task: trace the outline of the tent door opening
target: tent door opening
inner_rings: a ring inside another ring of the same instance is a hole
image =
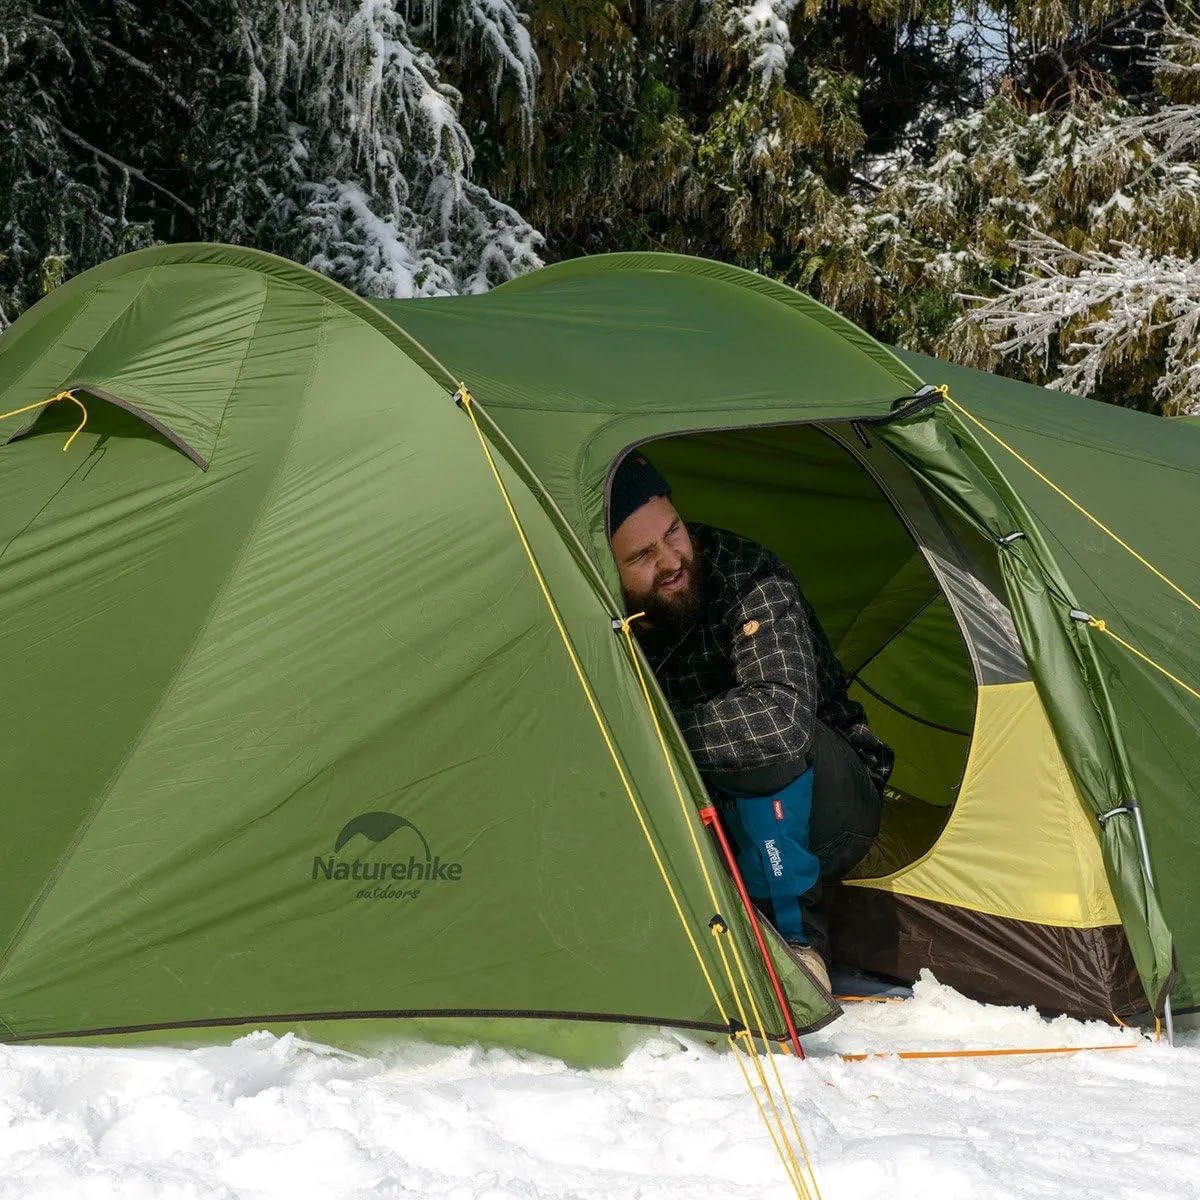
[[[980,685],[1029,679],[1007,608],[998,598],[999,573],[986,574],[990,549],[965,523],[943,509],[884,445],[864,446],[849,426],[807,425],[680,435],[653,442],[646,451],[671,481],[677,506],[686,520],[728,528],[765,545],[790,567],[816,612],[849,681],[848,695],[865,707],[872,729],[897,752],[897,764],[887,792],[883,827],[875,847],[854,873],[862,877],[884,876],[924,856],[937,841],[954,806],[968,762]]]
[[[1127,1012],[1139,1002],[1136,979],[1102,863],[1095,825],[1085,812],[1021,650],[1000,578],[997,547],[946,506],[878,439],[859,439],[848,422],[675,435],[649,444],[646,451],[671,482],[683,518],[731,529],[768,547],[794,571],[847,674],[849,695],[863,705],[873,730],[896,751],[896,765],[885,796],[883,825],[875,846],[833,895],[834,952],[843,962],[911,982],[926,965],[944,981],[984,1000],[1036,1002],[1050,1010],[1092,1015]]]

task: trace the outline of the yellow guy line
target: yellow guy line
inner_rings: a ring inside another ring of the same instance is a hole
[[[1200,701],[1200,691],[1195,689],[1110,629],[1104,620],[1089,616],[1088,625],[1111,638],[1131,653],[1168,678],[1194,698]]]
[[[690,837],[715,913],[720,910],[720,903],[696,834],[694,810],[687,803],[648,685],[632,636],[630,626],[635,617],[621,620],[621,628],[653,725]],[[808,1151],[780,1074],[771,1043],[761,1031],[765,1030],[736,940],[731,938],[730,944],[742,983],[750,1002],[756,1026],[759,1030],[789,1119],[794,1138],[799,1146],[817,1200],[822,1198]],[[760,1057],[751,1036],[750,1045],[760,1082],[771,1101],[776,1120],[786,1141],[786,1133],[761,1066]],[[797,1177],[803,1180],[803,1172],[788,1143],[792,1166]],[[731,974],[719,933],[718,946],[727,974]],[[740,1000],[740,994],[735,988],[734,994]]]
[[[63,448],[64,452],[69,449],[74,440],[83,429],[87,421],[88,415],[85,405],[70,391],[63,391],[48,399],[0,414],[0,420],[42,408],[60,400],[71,400],[82,410],[83,418],[79,425],[69,438]]]
[[[1187,592],[1136,551],[1125,541],[1031,463],[1016,450],[960,404],[951,398],[947,386],[936,388],[949,404],[985,433],[1110,538],[1196,609],[1200,611],[1200,603]]]
[[[681,925],[696,958],[722,1020],[729,1024],[729,1017],[705,963],[627,775],[621,762],[603,716],[577,656],[503,480],[475,415],[473,398],[465,385],[460,385],[458,399],[468,415],[526,555],[589,706],[665,885]],[[740,1067],[792,1183],[802,1200],[808,1200],[802,1180],[794,1175],[762,1108],[762,1104],[749,1079],[734,1044],[734,1050]]]
[[[722,1019],[728,1023],[728,1015],[709,972],[652,836],[593,693],[584,673],[544,577],[538,565],[521,523],[474,412],[475,401],[465,386],[460,384],[459,398],[470,419],[541,591],[584,693],[591,711],[647,842],[681,924],[691,946]]]
[[[985,424],[952,398],[946,385],[935,388],[950,405],[991,438],[1112,540],[1192,606],[1200,611],[1200,603],[1134,549],[1125,541],[1031,463]],[[1196,699],[1200,700],[1200,693],[1166,668],[1111,630],[1103,620],[1088,616],[1087,625],[1109,636],[1128,651],[1173,682]]]

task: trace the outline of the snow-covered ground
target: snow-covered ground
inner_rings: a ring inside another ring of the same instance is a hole
[[[245,1200],[367,1197],[440,1200],[785,1200],[793,1195],[732,1057],[659,1035],[614,1070],[578,1071],[548,1059],[504,1052],[403,1045],[384,1058],[362,1059],[262,1033],[223,1047],[190,1051],[0,1048],[0,1198]],[[823,1200],[1066,1200],[1168,1200],[1200,1196],[1200,1040],[1141,1045],[1136,1050],[1047,1056],[845,1062],[838,1055],[858,1051],[1119,1044],[1134,1040],[1130,1031],[974,1004],[927,979],[910,1002],[864,1004],[808,1042],[808,1061],[783,1060],[780,1066],[814,1162]]]

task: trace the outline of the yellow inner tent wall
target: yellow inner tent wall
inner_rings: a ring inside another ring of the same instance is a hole
[[[1033,682],[979,687],[977,715],[968,763],[958,799],[938,840],[920,860],[883,877],[846,880],[846,886],[868,887],[957,906],[983,913],[1046,925],[1081,928],[1121,924],[1104,870],[1097,833],[1088,819],[1061,754]]]

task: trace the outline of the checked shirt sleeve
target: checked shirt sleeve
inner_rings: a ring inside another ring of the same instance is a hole
[[[820,688],[811,625],[805,606],[792,579],[771,574],[754,582],[731,614],[728,629],[735,687],[679,715],[683,733],[700,769],[717,770],[739,769],[807,754],[812,739]]]

